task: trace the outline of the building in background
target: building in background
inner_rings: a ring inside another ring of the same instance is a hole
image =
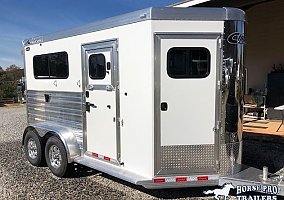
[[[284,38],[283,40],[284,32],[284,16],[283,12],[284,8],[284,0],[187,0],[171,5],[174,7],[187,7],[191,6],[202,7],[236,7],[245,11],[247,23],[246,30],[246,41],[245,64],[247,71],[247,84],[246,89],[248,93],[248,88],[252,88],[252,90],[261,94],[266,94],[267,90],[266,103],[268,107],[268,118],[278,118],[279,113],[273,112],[273,107],[284,104]]]

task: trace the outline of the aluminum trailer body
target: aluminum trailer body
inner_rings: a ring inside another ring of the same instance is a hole
[[[25,63],[28,126],[24,132],[23,143],[29,161],[37,167],[45,158],[54,175],[64,176],[68,165],[73,162],[85,165],[146,188],[161,188],[184,187],[218,185],[220,178],[234,175],[240,172],[242,149],[243,49],[244,43],[244,11],[232,8],[150,8],[104,20],[81,27],[43,36],[23,40]]]

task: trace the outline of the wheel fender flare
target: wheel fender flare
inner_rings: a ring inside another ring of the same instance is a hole
[[[73,162],[75,158],[80,156],[81,155],[81,151],[76,138],[71,128],[69,128],[62,126],[45,122],[41,122],[43,123],[38,123],[27,127],[24,132],[22,143],[23,143],[25,135],[29,130],[35,130],[36,132],[42,139],[51,136],[57,136],[62,142],[66,150],[68,160],[68,164],[69,163]]]

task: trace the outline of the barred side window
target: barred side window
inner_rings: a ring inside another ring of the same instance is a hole
[[[68,56],[67,52],[56,52],[58,53],[53,53],[47,54],[37,55],[33,57],[33,63],[34,77],[37,79],[67,79],[69,76],[69,69]]]

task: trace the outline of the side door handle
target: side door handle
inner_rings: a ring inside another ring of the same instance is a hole
[[[90,112],[90,108],[93,107],[91,108],[96,108],[98,107],[93,104],[89,102],[86,102],[86,111],[89,112]]]
[[[168,106],[167,102],[162,102],[161,105],[161,111],[167,111],[168,110]]]

